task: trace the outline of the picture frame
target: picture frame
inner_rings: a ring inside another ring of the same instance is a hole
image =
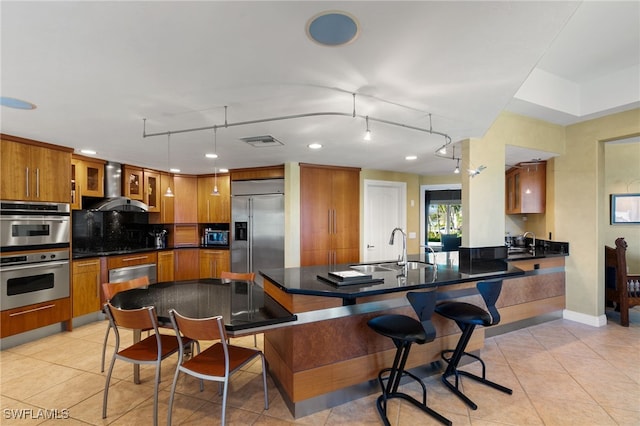
[[[624,194],[610,194],[610,224],[640,224],[640,193],[628,193]]]

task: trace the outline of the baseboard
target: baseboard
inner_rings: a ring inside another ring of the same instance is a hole
[[[607,319],[606,315],[593,316],[565,309],[563,312],[563,317],[564,319],[584,324],[595,327],[604,327],[607,323]]]

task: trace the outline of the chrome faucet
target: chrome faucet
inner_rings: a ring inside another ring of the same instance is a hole
[[[536,241],[534,232],[528,231],[523,234],[523,239],[526,239],[527,235],[530,235],[532,238],[532,242],[531,247],[532,253],[535,249],[535,247]]]
[[[433,254],[433,264],[437,263],[436,262],[436,254],[434,250],[431,246],[427,245],[425,247],[427,253],[426,258],[426,262],[429,263],[429,254],[428,252],[432,252],[430,253]]]
[[[403,239],[403,246],[401,258],[399,258],[397,264],[403,266],[407,264],[407,258],[406,237],[406,233],[399,227],[397,227],[392,230],[391,236],[389,241],[389,245],[393,245],[394,243],[394,238],[396,231],[397,231],[401,232]]]

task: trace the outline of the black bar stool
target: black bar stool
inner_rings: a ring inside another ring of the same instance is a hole
[[[394,398],[401,398],[410,402],[415,406],[447,426],[453,423],[426,405],[426,387],[421,379],[408,371],[404,370],[412,343],[422,344],[433,341],[436,335],[435,329],[431,321],[431,317],[434,311],[436,299],[436,291],[429,292],[409,292],[406,296],[417,314],[420,321],[404,315],[393,314],[376,317],[368,321],[368,325],[376,332],[392,339],[397,349],[392,367],[381,370],[377,377],[382,390],[382,395],[377,398],[377,409],[385,425],[390,425],[386,413],[388,400]],[[403,376],[407,375],[416,381],[422,386],[422,403],[409,395],[398,391],[398,387]]]
[[[500,316],[495,304],[500,294],[502,286],[502,280],[492,280],[477,283],[477,288],[485,303],[488,311],[478,306],[469,303],[452,301],[448,301],[437,304],[435,312],[456,322],[462,333],[455,350],[446,350],[441,353],[441,357],[448,365],[441,378],[442,382],[455,394],[473,409],[477,409],[477,405],[459,390],[459,380],[461,375],[465,376],[506,393],[512,394],[512,390],[496,383],[486,379],[485,364],[481,358],[465,351],[467,345],[476,326],[481,325],[486,327],[498,324],[500,320]],[[469,372],[457,369],[462,356],[468,356],[480,361],[482,368],[482,377],[478,376]],[[451,384],[448,378],[455,375],[455,384]]]

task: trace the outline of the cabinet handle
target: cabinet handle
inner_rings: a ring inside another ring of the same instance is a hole
[[[336,211],[337,210],[333,209],[333,233],[336,234],[337,234],[337,220]]]
[[[210,220],[210,201],[211,200],[207,199],[207,220]]]
[[[332,220],[331,210],[329,210],[327,211],[328,217],[327,215],[328,221],[328,233],[331,234],[332,232],[332,223],[331,218]]]
[[[36,168],[36,198],[38,198],[40,197],[39,186],[39,168]]]
[[[97,266],[97,263],[93,262],[89,262],[85,263],[74,263],[74,266],[79,267],[96,266]]]
[[[100,274],[98,273],[96,273],[96,296],[99,300],[100,296]]]
[[[25,172],[26,180],[26,197],[29,197],[29,169],[30,168],[26,167],[26,174]]]
[[[123,258],[122,261],[125,262],[139,260],[147,259],[149,257],[147,256],[136,256],[138,257]]]
[[[51,305],[47,305],[36,308],[26,310],[18,312],[13,313],[9,315],[10,317],[17,316],[34,312],[46,309],[54,308],[56,304],[49,304]]]

